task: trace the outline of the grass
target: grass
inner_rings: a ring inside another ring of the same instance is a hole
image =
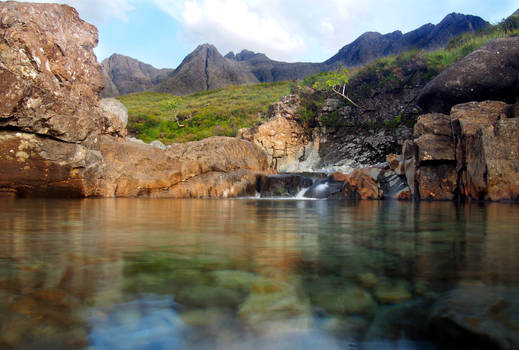
[[[375,89],[382,89],[388,92],[398,90],[411,85],[431,80],[445,69],[461,59],[494,39],[515,36],[519,36],[519,15],[515,15],[474,34],[465,34],[452,39],[445,48],[432,51],[412,50],[396,55],[387,56],[376,60],[359,69],[350,70],[350,82],[347,87],[350,94],[356,99],[369,97]],[[308,77],[301,83],[310,87],[316,82],[333,73],[321,73],[314,76]]]
[[[130,133],[146,142],[158,140],[166,144],[198,140],[212,136],[235,136],[238,129],[251,126],[266,119],[266,113],[270,104],[277,101],[283,96],[290,93],[292,82],[279,82],[230,87],[201,92],[181,97],[163,93],[144,92],[122,96],[118,98],[128,109],[129,116],[128,129]]]
[[[159,140],[166,144],[198,140],[212,136],[235,136],[238,129],[251,126],[266,119],[266,113],[270,104],[277,101],[293,89],[301,90],[302,106],[299,112],[301,122],[308,128],[315,126],[317,113],[324,102],[325,95],[318,93],[304,93],[306,87],[312,86],[332,73],[327,72],[305,78],[298,86],[288,82],[268,83],[243,86],[236,86],[197,93],[187,96],[179,97],[168,94],[147,92],[128,95],[118,98],[129,110],[129,121],[128,128],[131,133],[146,142]],[[475,34],[467,34],[456,37],[443,49],[432,51],[413,50],[379,59],[363,67],[350,70],[347,92],[354,101],[370,98],[378,92],[392,93],[407,87],[422,85],[432,79],[452,64],[494,39],[504,37],[519,36],[519,16],[515,15]],[[387,127],[404,121],[400,115],[394,120],[389,121]]]

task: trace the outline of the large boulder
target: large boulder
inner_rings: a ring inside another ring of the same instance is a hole
[[[519,124],[515,113],[516,107],[497,101],[463,103],[453,107],[450,115],[428,114],[420,116],[415,127],[414,140],[407,141],[403,148],[403,165],[408,183],[415,198],[435,200],[452,200],[458,198],[464,200],[519,200],[519,136]]]
[[[99,109],[99,93],[103,87],[101,68],[92,49],[97,45],[97,29],[80,19],[75,9],[66,5],[1,2],[0,8],[0,88],[2,99],[0,106],[0,126],[18,130],[47,136],[68,142],[79,142],[92,139],[98,134],[108,132],[116,135],[123,130],[123,126],[103,115]]]
[[[462,103],[473,101],[481,101],[493,99],[500,100],[515,99],[519,94],[519,37],[496,39],[464,58],[447,69],[426,85],[418,97],[418,104],[425,112],[432,112],[449,113],[452,106]]]
[[[181,197],[230,197],[255,191],[257,172],[269,172],[266,155],[255,145],[247,141],[222,137],[167,147],[160,144],[156,147],[125,138],[127,113],[124,107],[116,100],[99,101],[99,93],[103,87],[101,70],[93,51],[97,41],[97,29],[82,21],[74,9],[66,5],[0,2],[0,95],[2,99],[0,106],[0,194],[24,196],[110,197],[118,196]]]
[[[256,147],[250,143],[233,138],[223,137],[214,137],[200,141],[176,145],[165,150],[142,143],[105,136],[100,139],[100,150],[106,164],[106,170],[101,195],[105,197],[121,196],[126,197],[142,196],[151,197],[195,198],[208,197],[233,197],[245,194],[254,194],[256,189],[256,173],[268,170],[266,156]]]

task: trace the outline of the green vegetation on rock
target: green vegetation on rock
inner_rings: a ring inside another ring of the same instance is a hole
[[[336,71],[321,73],[308,77],[302,81],[302,85],[314,87],[319,90],[329,90],[331,85],[344,87],[354,100],[370,96],[376,88],[383,88],[387,91],[399,90],[413,83],[417,77],[429,81],[451,65],[494,39],[515,36],[519,36],[519,15],[512,15],[499,23],[479,31],[475,34],[467,33],[456,37],[449,42],[445,48],[432,51],[414,50],[404,52],[398,55],[390,55],[376,60],[357,70],[346,70],[341,67]]]
[[[186,96],[179,97],[164,93],[144,92],[119,97],[120,101],[128,108],[129,117],[128,128],[130,133],[146,142],[158,140],[166,144],[198,140],[213,136],[235,136],[238,129],[251,126],[266,119],[266,113],[270,104],[277,101],[283,96],[290,93],[291,82],[280,82],[240,86],[236,86],[197,93]]]

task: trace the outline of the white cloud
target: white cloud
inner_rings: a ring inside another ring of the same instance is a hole
[[[192,42],[199,43],[208,42],[214,44],[224,54],[228,51],[234,51],[245,48],[267,53],[275,58],[292,59],[300,56],[307,49],[301,33],[292,31],[286,20],[272,11],[261,11],[259,6],[255,6],[254,1],[236,0],[192,0],[184,1],[180,7],[177,0],[155,0],[156,4],[164,11],[180,22],[183,26],[185,38]]]
[[[133,0],[38,0],[34,1],[26,0],[18,0],[25,2],[54,3],[66,4],[75,8],[79,13],[81,18],[93,24],[98,25],[108,20],[112,17],[123,20],[128,20],[127,13],[135,9],[134,3],[137,1]]]

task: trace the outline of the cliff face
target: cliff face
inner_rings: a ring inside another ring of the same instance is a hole
[[[378,58],[393,54],[397,54],[412,49],[420,49],[429,50],[439,48],[447,44],[449,40],[458,35],[469,32],[473,32],[486,27],[490,24],[479,17],[453,13],[448,15],[438,25],[428,24],[405,34],[399,31],[383,35],[375,32],[369,32],[362,35],[352,43],[345,46],[335,55],[324,63],[331,65],[336,65],[340,64],[350,67],[363,65]]]
[[[115,97],[121,95],[148,90],[168,78],[174,71],[173,69],[157,69],[150,65],[129,57],[117,54],[112,55],[101,63],[103,70],[103,75],[105,87],[101,94],[102,97]]]
[[[0,195],[20,196],[99,197],[125,196],[178,197],[229,197],[255,190],[256,172],[269,171],[266,156],[251,143],[230,138],[214,138],[168,148],[158,148],[125,138],[126,129],[118,108],[100,102],[98,96],[103,86],[101,68],[97,62],[93,50],[97,43],[97,29],[81,20],[74,9],[65,5],[0,2],[0,98],[3,102],[0,106]]]

